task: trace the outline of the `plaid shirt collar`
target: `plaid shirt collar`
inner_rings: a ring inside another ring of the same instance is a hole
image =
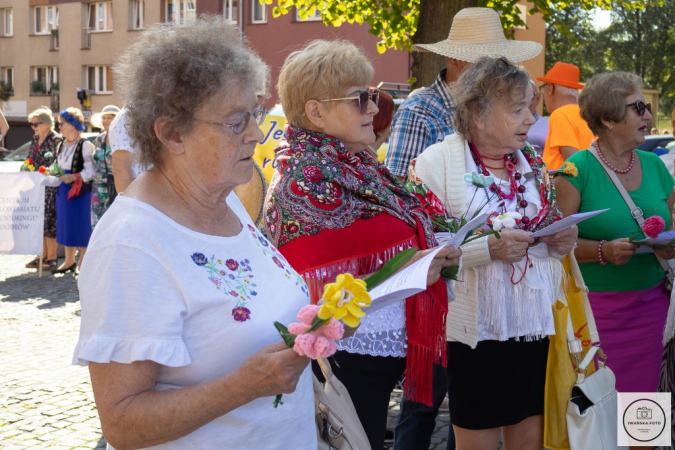
[[[445,80],[447,69],[443,69],[439,74],[435,81],[430,87],[432,89],[438,93],[438,95],[442,101],[443,105],[446,110],[452,110],[454,107],[450,94],[448,85]]]

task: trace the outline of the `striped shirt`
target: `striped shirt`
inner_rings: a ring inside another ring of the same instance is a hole
[[[446,70],[442,70],[432,85],[414,94],[405,101],[398,110],[393,121],[389,147],[384,164],[397,176],[407,176],[409,163],[431,145],[444,140],[445,136],[454,133],[452,123],[454,116],[453,105],[445,78]]]

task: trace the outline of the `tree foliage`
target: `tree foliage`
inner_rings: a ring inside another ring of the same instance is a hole
[[[661,90],[660,113],[668,115],[675,105],[675,2],[670,1],[660,4],[656,2],[643,2],[642,9],[631,8],[616,2],[612,4],[611,25],[602,31],[593,28],[590,14],[585,15],[573,6],[554,12],[556,20],[548,24],[546,58],[547,68],[557,61],[564,61],[579,65],[582,79],[588,79],[596,73],[615,71],[627,71],[635,73],[643,79],[646,87]]]

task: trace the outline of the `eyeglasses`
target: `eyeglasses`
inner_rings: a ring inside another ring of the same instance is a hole
[[[379,100],[379,89],[372,89],[374,90],[360,91],[358,96],[347,97],[341,98],[334,98],[321,101],[324,102],[346,100],[358,100],[359,104],[360,114],[366,114],[368,106],[368,100],[372,100],[377,107]]]
[[[38,126],[42,124],[42,122],[30,122],[30,126],[33,128],[37,128]]]
[[[260,105],[255,107],[252,112],[245,112],[240,115],[231,123],[215,122],[196,119],[195,120],[202,123],[225,126],[230,127],[234,134],[241,134],[247,127],[252,116],[258,126],[262,124],[266,116],[267,111],[265,105]]]
[[[539,92],[542,93],[543,93],[544,88],[549,85],[549,83],[546,83],[542,84],[539,88]]]
[[[59,128],[60,127],[61,127],[66,123],[62,121],[58,121]]]
[[[651,105],[650,103],[646,103],[640,100],[639,100],[625,106],[628,107],[635,107],[636,111],[639,116],[643,116],[647,110],[648,111],[649,111],[651,115]]]

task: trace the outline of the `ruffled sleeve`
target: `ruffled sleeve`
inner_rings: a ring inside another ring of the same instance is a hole
[[[114,244],[90,249],[87,253],[79,279],[80,298],[82,307],[80,336],[74,354],[72,363],[76,365],[86,365],[90,362],[102,363],[115,362],[128,364],[135,361],[150,360],[173,368],[191,364],[190,355],[182,337],[184,319],[187,314],[187,307],[176,279],[168,269],[159,261],[141,249],[121,244]]]

